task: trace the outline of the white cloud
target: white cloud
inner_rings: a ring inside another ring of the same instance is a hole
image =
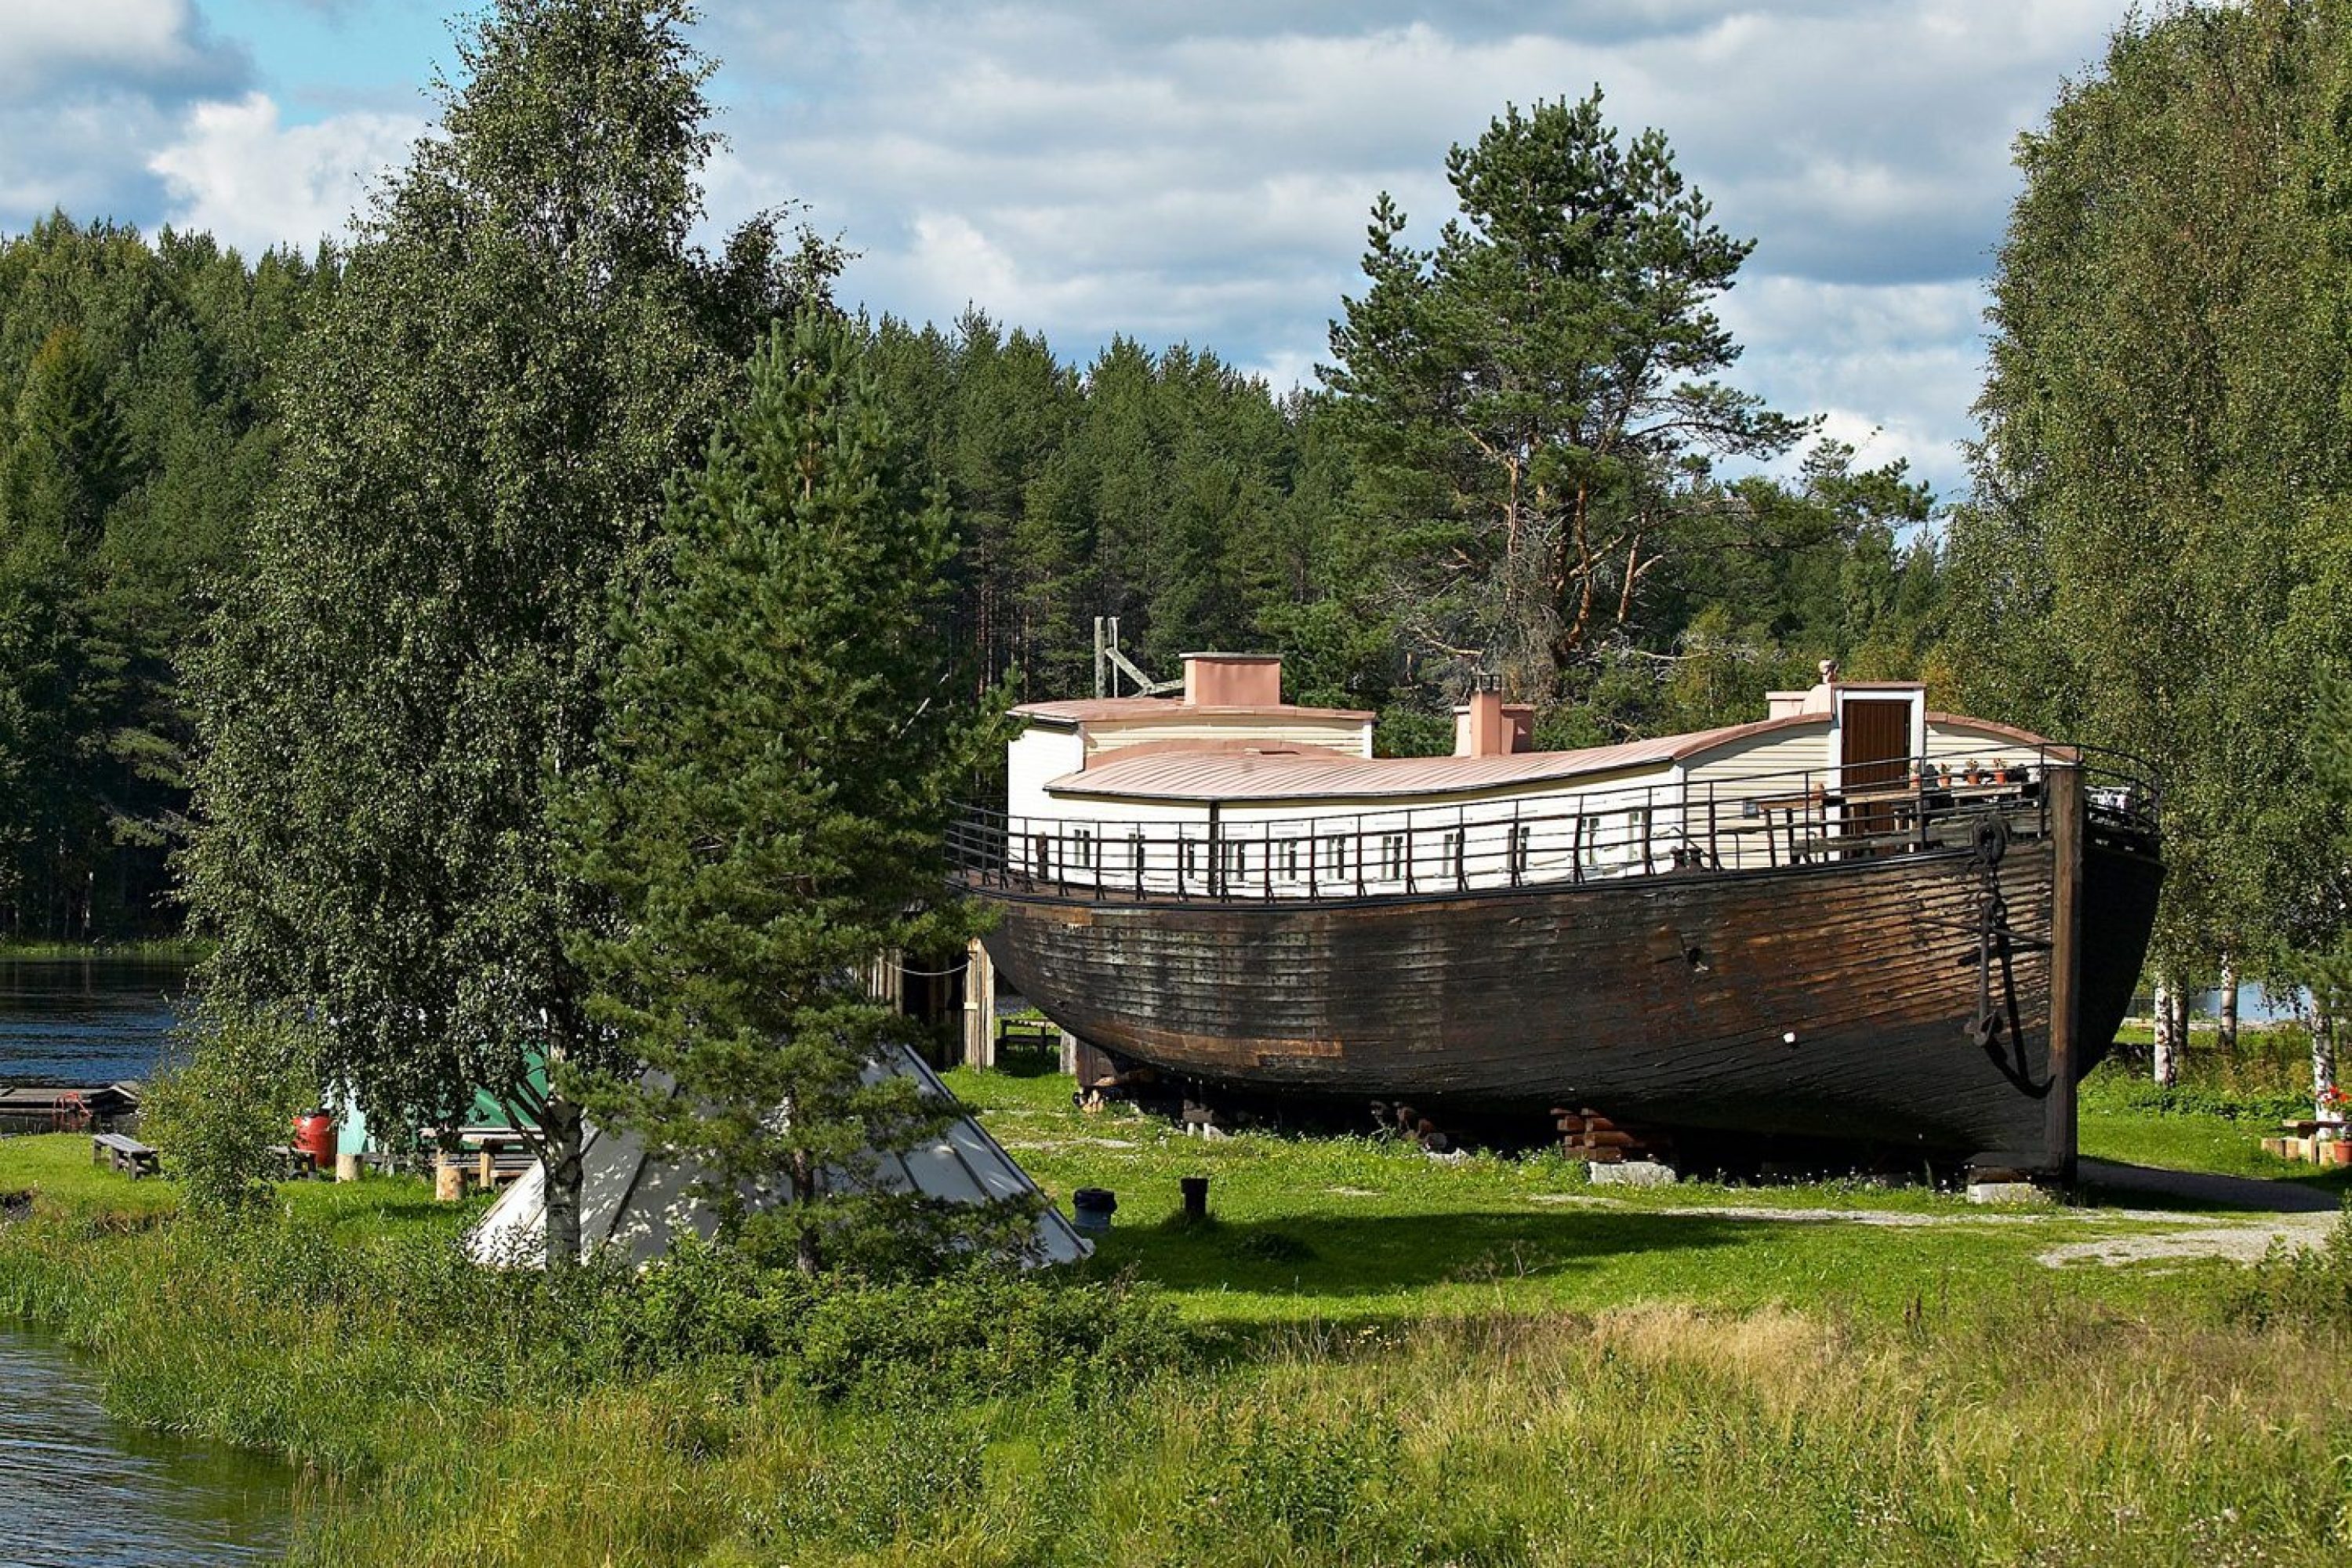
[[[0,0],[0,89],[15,94],[40,92],[85,79],[157,86],[222,85],[243,74],[242,54],[210,38],[188,0]]]
[[[1313,3],[1280,7],[1055,3],[968,7],[921,0],[833,9],[722,12],[709,26],[736,173],[713,183],[717,214],[743,188],[809,199],[814,222],[864,251],[845,283],[869,307],[942,320],[971,302],[1082,358],[1113,331],[1210,346],[1283,384],[1324,355],[1327,323],[1356,287],[1366,210],[1377,191],[1392,191],[1426,237],[1451,209],[1442,167],[1448,144],[1474,140],[1503,105],[1606,89],[1608,118],[1627,133],[1657,124],[1727,229],[1759,239],[1750,279],[1723,306],[1750,349],[1736,379],[1796,412],[1827,412],[1848,433],[1884,427],[1873,452],[1907,456],[1939,486],[1955,486],[1980,366],[1979,290],[2014,184],[2009,149],[2118,19],[2113,0],[1822,0],[1762,8],[1693,0],[1551,7]]]
[[[278,106],[258,91],[236,101],[197,104],[180,139],[152,154],[148,165],[165,184],[170,202],[169,221],[182,227],[205,229],[251,254],[280,243],[308,250],[322,237],[341,236],[371,186],[385,170],[401,163],[425,123],[412,117],[355,112],[305,125],[281,126]]]
[[[0,227],[21,227],[58,208],[82,222],[108,218],[143,222],[151,218],[160,190],[143,163],[148,152],[169,136],[189,101],[242,91],[251,70],[245,51],[211,37],[188,0],[0,0]]]

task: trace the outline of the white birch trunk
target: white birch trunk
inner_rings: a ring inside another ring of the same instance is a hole
[[[2334,1036],[2335,1021],[2325,1002],[2315,1001],[2312,1018],[2311,1056],[2314,1088],[2315,1116],[2326,1118],[2332,1110],[2328,1103],[2337,1080]]]
[[[2224,1052],[2234,1053],[2238,1043],[2239,1030],[2238,998],[2241,978],[2234,958],[2225,953],[2221,966],[2219,1012],[2219,1043]]]
[[[2168,976],[2159,974],[2156,980],[2153,993],[2154,1040],[2152,1054],[2152,1077],[2157,1085],[2168,1088],[2177,1082],[2179,1041],[2177,1030],[2174,989]]]

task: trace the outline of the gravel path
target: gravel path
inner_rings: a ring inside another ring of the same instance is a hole
[[[2087,1159],[2079,1163],[2082,1180],[2106,1191],[2191,1202],[2218,1212],[2189,1215],[2173,1213],[2161,1216],[2187,1227],[2097,1238],[2054,1247],[2042,1254],[2041,1261],[2054,1268],[2086,1261],[2112,1265],[2156,1260],[2219,1258],[2242,1262],[2259,1261],[2277,1240],[2294,1247],[2320,1246],[2336,1223],[2341,1201],[2333,1194],[2294,1184],[2122,1164]],[[2149,1210],[2116,1211],[2141,1218]]]
[[[1947,1226],[2115,1225],[2118,1233],[2053,1246],[2039,1255],[2039,1261],[2053,1268],[2084,1262],[2108,1265],[2214,1258],[2249,1263],[2263,1257],[2277,1238],[2291,1247],[2317,1247],[2334,1226],[2341,1204],[2333,1194],[2295,1184],[2084,1160],[2081,1179],[2106,1194],[2195,1204],[2204,1213],[2147,1207],[2056,1207],[2009,1211],[1983,1208],[1938,1212],[1695,1205],[1644,1209],[1647,1213],[1769,1223],[1843,1223],[1896,1228]],[[1570,1206],[1619,1207],[1617,1198],[1582,1194],[1545,1194],[1533,1201]]]

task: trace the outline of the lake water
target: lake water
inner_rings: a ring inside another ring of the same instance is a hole
[[[100,1404],[94,1378],[50,1337],[0,1327],[0,1563],[12,1568],[198,1568],[281,1561],[287,1549],[291,1471],[268,1459],[143,1434],[108,1418]]]
[[[0,1568],[86,1565],[89,1568],[195,1568],[282,1560],[287,1543],[292,1472],[270,1459],[139,1432],[105,1415],[94,1375],[50,1336],[0,1323]],[[172,1002],[186,989],[186,969],[171,963],[100,960],[0,961],[0,1078],[90,1085],[151,1075],[173,1020]]]
[[[0,960],[0,1079],[89,1085],[150,1077],[163,1053],[174,1021],[173,1004],[184,994],[189,979],[186,965],[165,962],[79,959]]]

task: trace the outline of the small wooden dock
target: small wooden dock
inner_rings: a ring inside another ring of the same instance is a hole
[[[135,1126],[142,1100],[141,1085],[127,1080],[100,1085],[86,1086],[36,1084],[0,1086],[0,1135],[64,1132],[129,1131]]]

